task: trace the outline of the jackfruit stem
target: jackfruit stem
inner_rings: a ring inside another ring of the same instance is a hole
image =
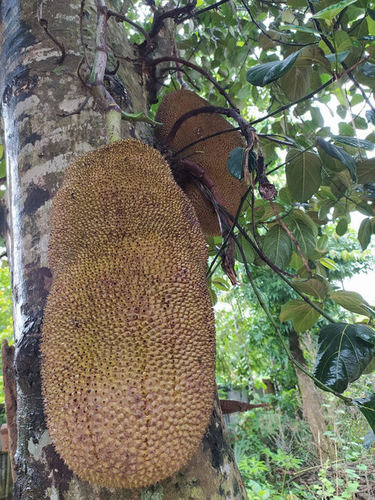
[[[116,109],[112,109],[106,113],[106,126],[108,143],[113,143],[121,139],[121,120],[122,114]]]

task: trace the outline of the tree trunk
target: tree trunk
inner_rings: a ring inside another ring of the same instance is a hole
[[[313,437],[317,452],[317,456],[323,460],[335,458],[335,451],[331,440],[325,434],[327,428],[322,410],[321,402],[318,391],[312,379],[296,367],[295,369],[302,400],[303,412],[305,418],[309,425]],[[290,349],[293,356],[301,365],[306,366],[306,362],[301,348],[298,335],[296,331],[292,328],[289,339]]]
[[[14,499],[36,500],[53,499],[190,499],[247,498],[222,425],[220,410],[216,404],[210,425],[199,449],[189,465],[172,477],[150,488],[130,491],[101,488],[87,483],[74,476],[56,453],[49,437],[43,412],[39,363],[39,345],[44,306],[52,280],[47,258],[50,202],[61,183],[66,166],[77,156],[106,143],[105,118],[95,107],[91,97],[88,104],[80,113],[67,116],[60,115],[75,111],[89,94],[76,75],[83,51],[80,41],[79,24],[80,0],[67,1],[51,0],[45,4],[42,17],[46,18],[48,31],[65,46],[66,56],[62,65],[58,63],[61,53],[57,45],[46,34],[37,19],[36,3],[29,0],[2,0],[0,4],[1,14],[1,64],[3,69],[1,83],[4,138],[6,152],[8,188],[7,197],[8,208],[7,245],[12,274],[12,283],[14,296],[15,372],[17,383],[17,451],[15,458],[16,482],[14,492]],[[122,81],[126,90],[121,97],[126,112],[147,112],[150,93],[150,82],[137,63],[126,62],[120,66],[117,75]],[[128,43],[123,25],[110,20],[108,38],[111,53],[133,60],[138,56],[137,50]],[[83,35],[88,45],[94,46],[96,13],[94,0],[86,0]],[[150,127],[143,123],[133,124],[126,122],[122,125],[122,137],[136,137],[148,143],[152,141]],[[173,45],[168,37],[174,31],[167,28],[161,32],[155,51],[171,50]]]

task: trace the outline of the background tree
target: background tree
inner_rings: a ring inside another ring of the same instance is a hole
[[[374,160],[365,155],[375,147],[369,128],[375,121],[375,111],[371,96],[374,86],[374,40],[375,11],[373,2],[365,0],[344,0],[340,2],[293,0],[284,3],[269,1],[236,1],[169,3],[163,6],[153,1],[128,3],[117,0],[105,5],[104,0],[75,2],[67,5],[52,0],[48,5],[5,0],[1,3],[2,37],[2,90],[4,139],[7,160],[8,208],[6,237],[13,278],[16,369],[18,388],[18,439],[16,498],[78,498],[123,498],[156,494],[162,498],[175,498],[177,487],[182,498],[190,494],[193,482],[202,497],[222,491],[238,498],[245,495],[221,432],[203,445],[193,478],[187,472],[144,493],[100,491],[73,478],[54,452],[45,427],[40,391],[38,350],[43,308],[52,279],[47,263],[48,217],[51,199],[61,182],[64,169],[74,157],[113,139],[132,136],[152,143],[153,105],[165,90],[186,84],[204,94],[214,107],[211,112],[228,114],[244,134],[248,147],[231,154],[227,165],[233,175],[249,179],[249,197],[244,203],[244,213],[225,234],[225,241],[234,238],[250,284],[254,284],[251,269],[263,261],[300,296],[284,304],[279,318],[292,321],[296,332],[304,331],[323,318],[329,323],[321,333],[320,361],[331,355],[326,339],[351,340],[349,376],[340,350],[324,368],[317,363],[316,382],[337,394],[345,390],[347,384],[359,376],[371,360],[375,339],[370,325],[374,312],[360,296],[332,289],[326,271],[336,265],[327,255],[330,240],[323,230],[328,221],[335,221],[337,235],[345,235],[352,211],[358,210],[365,214],[358,236],[363,249],[367,247],[374,231]],[[328,299],[368,318],[365,325],[340,325],[324,309]],[[340,395],[349,404],[356,404],[373,425],[374,397],[353,401]],[[322,108],[342,118],[334,135],[322,114]],[[254,285],[254,290],[267,312],[267,305]],[[221,473],[231,463],[229,478]],[[211,249],[221,245],[221,241],[210,241]],[[329,369],[339,367],[333,378]],[[364,139],[358,131],[369,131]],[[279,332],[275,319],[267,315]]]

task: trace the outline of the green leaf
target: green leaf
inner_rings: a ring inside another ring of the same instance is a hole
[[[288,57],[281,61],[278,60],[263,64],[254,66],[249,69],[246,76],[248,82],[253,85],[260,86],[264,86],[276,80],[286,73],[294,64],[301,50],[299,50],[288,56]]]
[[[293,283],[297,289],[301,292],[315,297],[320,299],[324,299],[327,294],[329,290],[329,284],[326,279],[320,276],[315,276],[312,278],[304,280],[298,279],[293,280]]]
[[[216,277],[211,280],[212,285],[213,285],[220,290],[224,291],[228,291],[230,288],[230,287],[229,283],[225,280],[219,277]]]
[[[243,180],[244,168],[243,170],[245,148],[241,147],[236,147],[230,152],[228,157],[227,164],[228,169],[232,176],[239,180]]]
[[[362,250],[366,249],[370,242],[372,233],[371,220],[370,218],[367,218],[363,219],[360,225],[358,232],[358,239],[360,243]]]
[[[367,110],[369,111],[366,111],[366,118],[368,121],[369,122],[375,125],[375,111],[371,110]]]
[[[329,155],[345,164],[353,180],[355,181],[357,180],[356,165],[354,158],[350,155],[342,148],[334,145],[326,141],[320,137],[317,137],[316,140],[318,146],[320,147]]]
[[[334,135],[333,138],[335,141],[340,143],[346,145],[357,148],[361,148],[367,150],[373,150],[375,146],[373,142],[366,140],[359,139],[354,137],[344,136],[338,136]]]
[[[359,293],[348,291],[341,290],[335,291],[330,293],[330,298],[335,302],[343,307],[347,310],[355,313],[367,316],[371,316],[367,310],[363,306],[368,304]]]
[[[232,176],[239,180],[242,180],[244,175],[245,148],[241,147],[235,147],[230,153],[228,157],[227,164],[228,169]],[[254,170],[256,167],[256,154],[252,151],[248,156],[248,167],[250,171]]]
[[[375,77],[375,64],[374,64],[367,62],[361,67],[361,72],[366,76],[371,78]]]
[[[334,323],[326,326],[320,331],[318,345],[318,351],[314,369],[314,375],[321,382],[336,392],[341,393],[347,388],[348,384],[358,379],[366,367],[373,357],[375,341],[375,332],[368,326],[357,324],[353,325],[344,323]]]
[[[341,63],[342,62],[345,60],[348,55],[350,51],[349,50],[345,50],[337,53],[332,54],[328,54],[325,56],[328,61],[332,63],[335,63],[336,61]]]
[[[375,182],[375,158],[371,158],[373,159],[369,159],[359,162],[357,165],[358,183],[363,184]]]
[[[280,225],[276,224],[269,230],[265,236],[263,244],[263,250],[266,255],[270,260],[273,263],[281,269],[285,269],[289,264],[292,252],[292,243],[288,235]]]
[[[217,295],[215,291],[210,287],[208,289],[210,296],[213,307],[216,304],[218,299],[217,300]]]
[[[297,333],[303,332],[311,328],[316,322],[320,316],[319,312],[303,300],[299,299],[293,299],[282,305],[280,315],[280,321],[284,322],[290,320],[292,321],[294,329],[298,332]]]
[[[326,153],[322,148],[318,146],[318,150],[321,161],[324,168],[329,170],[333,172],[338,172],[343,170],[347,168],[346,167],[342,162],[335,158],[334,158]]]
[[[300,32],[304,32],[314,34],[319,36],[320,35],[319,31],[315,29],[297,25],[291,24],[286,24],[284,25],[279,27],[279,28],[281,31],[290,30],[294,30]]]
[[[6,165],[5,158],[3,158],[0,162],[0,178],[6,177]]]
[[[311,83],[312,69],[311,67],[303,67],[303,68],[295,66],[283,76],[280,78],[279,83],[289,100],[293,101],[298,99],[304,96],[308,92]]]
[[[356,3],[357,0],[343,0],[339,2],[335,2],[330,6],[315,13],[312,17],[318,19],[324,19],[328,21],[330,21],[344,9],[350,5]]]
[[[295,150],[291,150],[288,154],[286,160],[287,161],[286,170],[287,186],[293,199],[300,202],[305,202],[319,189],[321,182],[321,165],[319,157],[313,153],[307,152],[297,156]]]
[[[337,270],[339,269],[336,263],[331,259],[324,257],[322,258],[320,258],[319,261],[322,265],[328,269],[333,270]]]
[[[323,235],[318,239],[317,243],[317,247],[320,251],[324,251],[327,250],[327,246],[329,239],[327,235]]]
[[[247,239],[242,235],[240,235],[237,239],[237,243],[235,253],[236,258],[239,262],[244,263],[243,257],[241,252],[239,251],[238,246],[239,245],[240,245],[244,254],[247,263],[249,264],[253,263],[255,257],[253,248]]]
[[[373,431],[375,431],[375,394],[373,393],[365,398],[360,398],[353,400],[353,401],[364,416]],[[368,438],[371,447],[372,441]]]
[[[336,226],[336,232],[339,236],[343,236],[347,231],[348,227],[348,221],[346,217],[341,217],[343,218],[340,218],[337,225]]]
[[[314,222],[305,214],[299,210],[295,210],[283,220],[292,233],[298,242],[300,246],[301,250],[304,255],[308,257],[315,249],[316,245],[317,233],[317,228]]]

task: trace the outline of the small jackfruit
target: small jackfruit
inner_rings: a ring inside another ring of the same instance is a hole
[[[123,140],[79,157],[68,169],[63,184],[54,199],[51,215],[50,265],[55,279],[45,309],[42,342],[42,389],[49,432],[57,451],[71,469],[82,479],[107,487],[137,488],[153,484],[171,475],[188,463],[200,443],[212,413],[215,376],[215,338],[213,313],[205,278],[207,250],[199,224],[190,202],[175,182],[168,165],[156,150],[136,140]]]
[[[230,152],[237,147],[243,147],[243,141],[240,132],[235,131],[222,134],[200,142],[184,150],[177,158],[187,158],[202,167],[214,183],[220,195],[222,204],[232,216],[236,215],[242,197],[247,190],[245,182],[237,180],[229,172],[227,166],[227,160]],[[156,116],[157,121],[164,124],[156,129],[156,137],[159,143],[163,145],[176,121],[187,112],[194,109],[209,105],[210,103],[188,89],[183,89],[167,94],[161,103]],[[217,132],[233,128],[227,120],[217,114],[201,113],[186,120],[182,123],[170,145],[170,149],[176,152],[197,140]],[[212,205],[192,181],[182,181],[181,186],[192,202],[205,235],[220,235],[219,225],[215,211]]]

